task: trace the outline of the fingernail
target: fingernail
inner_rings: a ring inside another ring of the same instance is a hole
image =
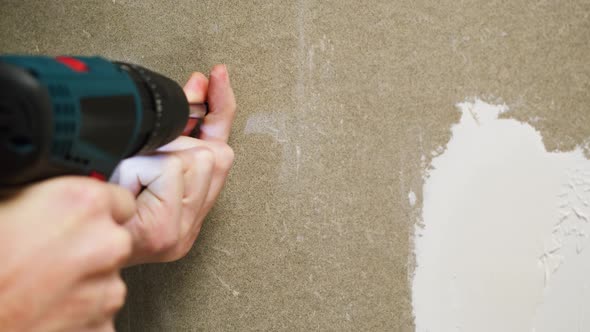
[[[220,65],[216,65],[213,69],[212,75],[213,75],[220,79],[227,79],[227,68],[225,64],[218,64]]]
[[[191,102],[198,102],[202,99],[200,94],[198,94],[193,91],[189,90],[190,91],[185,91],[185,95],[186,95],[188,101]]]
[[[193,73],[186,83],[185,87],[190,90],[197,89],[199,88],[199,76],[198,76],[194,74]]]

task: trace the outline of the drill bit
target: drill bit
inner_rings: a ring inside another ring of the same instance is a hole
[[[198,138],[200,133],[200,127],[202,123],[204,118],[208,112],[208,106],[206,102],[201,104],[189,104],[189,118],[184,130],[183,131],[183,135]]]

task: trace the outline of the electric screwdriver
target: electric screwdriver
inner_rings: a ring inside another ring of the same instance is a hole
[[[100,57],[0,56],[0,188],[17,187],[48,178],[63,175],[86,175],[105,180],[109,178],[120,161],[136,154],[147,154],[168,143],[183,133],[195,133],[206,110],[206,105],[189,105],[181,87],[171,79],[134,64],[110,61]]]

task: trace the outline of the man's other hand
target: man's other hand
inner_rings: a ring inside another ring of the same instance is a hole
[[[226,67],[222,65],[213,67],[209,80],[202,73],[193,73],[184,88],[189,103],[199,103],[208,102],[209,112],[204,119],[199,138],[181,137],[161,148],[154,155],[133,157],[122,162],[111,180],[130,190],[136,197],[138,210],[135,216],[125,225],[133,236],[133,251],[129,264],[135,264],[174,261],[186,255],[193,245],[201,229],[205,217],[214,204],[223,187],[234,159],[233,150],[227,145],[236,109],[236,104]]]
[[[28,187],[17,195],[0,204],[0,254],[2,267],[0,271],[0,331],[113,331],[113,317],[124,303],[126,287],[119,275],[120,270],[130,257],[132,246],[131,236],[122,224],[135,214],[135,201],[132,195],[125,189],[91,179],[72,177],[63,177],[42,182]]]

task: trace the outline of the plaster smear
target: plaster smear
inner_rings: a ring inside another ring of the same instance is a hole
[[[589,246],[590,221],[590,164],[580,149],[565,153],[551,153],[546,151],[540,134],[529,125],[510,119],[498,119],[499,114],[507,111],[506,105],[492,105],[476,100],[457,104],[462,114],[460,122],[452,127],[452,137],[443,153],[434,158],[423,188],[423,225],[417,226],[415,239],[416,267],[413,283],[413,303],[417,331],[590,331],[590,250]]]

